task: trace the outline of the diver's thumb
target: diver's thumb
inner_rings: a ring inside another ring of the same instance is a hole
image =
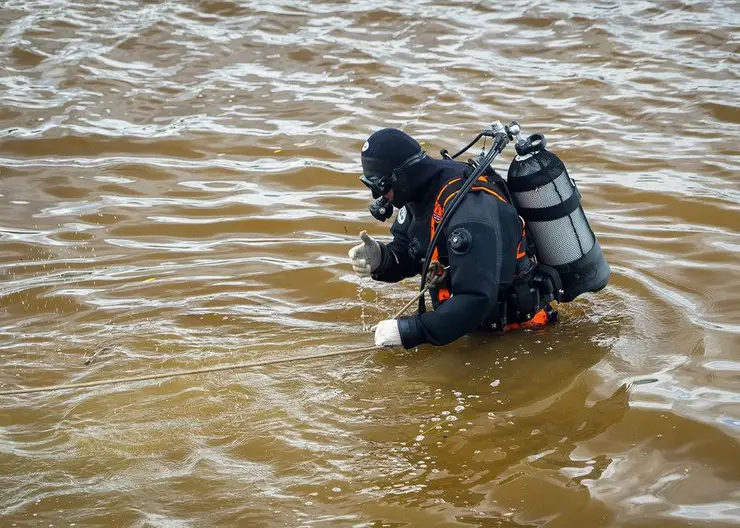
[[[376,243],[376,241],[367,233],[368,232],[363,230],[360,234],[360,237],[363,242],[367,245],[372,245]]]

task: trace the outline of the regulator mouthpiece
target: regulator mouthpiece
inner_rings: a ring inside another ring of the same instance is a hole
[[[369,210],[372,216],[378,220],[384,222],[392,216],[393,212],[393,207],[390,201],[383,196],[379,198],[369,206]]]

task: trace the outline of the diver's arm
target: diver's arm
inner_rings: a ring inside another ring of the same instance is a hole
[[[384,282],[397,282],[405,278],[411,277],[419,273],[421,267],[420,263],[410,258],[409,251],[409,247],[410,241],[407,232],[408,228],[411,223],[410,213],[407,213],[407,217],[402,224],[396,219],[390,229],[394,239],[388,244],[381,244],[381,264],[373,271],[371,275],[373,279]]]
[[[496,203],[492,208],[490,200],[488,204],[480,204],[477,197],[470,200],[469,205],[488,209],[488,214],[481,215],[481,210],[471,213],[471,207],[462,206],[460,214],[456,213],[445,232],[449,257],[452,296],[433,311],[424,314],[400,318],[398,324],[403,346],[408,349],[424,343],[436,345],[445,345],[479,328],[494,308],[498,298],[500,278],[512,276],[515,259],[515,242],[516,228],[510,212],[503,211]],[[462,230],[466,231],[470,241],[466,249],[454,252],[451,239]]]
[[[460,255],[450,252],[450,262],[451,290],[454,294],[435,310],[424,314],[399,318],[398,324],[403,346],[408,349],[424,343],[436,345],[445,345],[478,328],[494,306],[498,295],[498,278],[500,267],[500,236],[495,238],[492,227],[480,224],[468,224],[458,227],[466,230],[472,237],[473,241],[466,254]]]

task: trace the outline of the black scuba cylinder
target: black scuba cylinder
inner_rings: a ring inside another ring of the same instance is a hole
[[[584,292],[596,292],[607,285],[610,275],[610,268],[583,211],[580,200],[580,194],[563,163],[556,155],[546,149],[546,138],[539,133],[517,143],[517,155],[508,169],[507,184],[518,212],[526,223],[528,232],[534,241],[538,261],[557,270],[561,278],[563,291],[561,297],[564,302],[571,301]]]

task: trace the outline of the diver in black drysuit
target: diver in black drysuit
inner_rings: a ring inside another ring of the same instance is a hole
[[[484,326],[487,321],[496,316],[499,292],[512,284],[517,262],[517,245],[521,240],[522,228],[515,206],[482,193],[468,193],[454,213],[439,239],[439,254],[448,256],[448,286],[452,296],[439,305],[433,297],[434,311],[380,322],[375,334],[376,346],[402,346],[407,349],[425,343],[443,345]],[[354,269],[363,276],[369,271],[373,279],[385,282],[395,282],[419,274],[430,242],[430,223],[437,195],[447,182],[472,172],[470,165],[450,160],[441,160],[422,155],[420,159],[398,172],[391,191],[384,193],[400,211],[390,230],[394,239],[388,244],[379,243],[363,232],[363,243],[350,251]],[[373,134],[362,149],[363,175],[373,181],[401,166],[410,158],[420,155],[421,147],[413,138],[396,129],[383,129]]]

